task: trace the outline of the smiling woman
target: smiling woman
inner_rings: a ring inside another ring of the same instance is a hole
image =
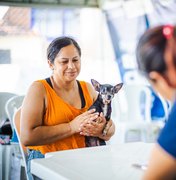
[[[106,140],[112,138],[110,137],[114,134],[115,128],[111,119],[108,123],[107,135],[102,136],[102,132],[107,121],[103,115],[98,118],[99,114],[94,110],[96,109],[88,110],[97,97],[97,94],[93,87],[87,82],[77,80],[77,76],[79,75],[81,67],[81,50],[77,42],[73,38],[67,37],[59,37],[52,41],[47,50],[47,55],[49,67],[52,71],[52,75],[48,78],[33,82],[28,91],[24,99],[24,102],[21,111],[21,127],[20,131],[21,133],[20,137],[23,144],[28,147],[28,175],[29,179],[33,178],[30,172],[30,160],[36,158],[40,158],[44,157],[45,153],[50,152],[64,150],[81,148],[85,147],[85,137],[90,135]],[[101,117],[101,123],[97,124],[96,128],[92,125],[92,121],[95,121]]]
[[[64,79],[69,81],[72,79],[73,79],[79,75],[81,66],[81,50],[79,46],[76,41],[75,41],[70,38],[66,37],[63,40],[59,38],[55,39],[50,45],[48,49],[48,62],[51,69],[57,73],[55,74],[59,73],[60,74],[59,79]],[[52,78],[53,84],[58,84],[54,83],[54,78],[57,78],[55,77]],[[60,41],[63,43],[61,45],[57,42]],[[62,46],[68,46],[63,49],[62,50]]]

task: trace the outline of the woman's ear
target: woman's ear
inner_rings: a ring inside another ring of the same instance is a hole
[[[51,61],[48,60],[48,64],[51,70],[54,70],[54,66],[51,62]]]

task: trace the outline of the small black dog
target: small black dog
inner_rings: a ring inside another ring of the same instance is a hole
[[[93,104],[89,109],[96,109],[96,112],[100,112],[99,113],[103,112],[103,115],[105,116],[107,123],[110,119],[112,110],[111,107],[111,101],[115,94],[120,90],[123,85],[123,83],[120,83],[114,86],[113,86],[109,84],[101,84],[95,80],[93,79],[91,79],[91,82],[95,89],[95,90],[99,92],[98,96],[96,100]],[[98,146],[102,145],[106,145],[105,141],[104,140],[97,137],[90,136],[86,136],[85,139],[86,147]],[[107,134],[106,125],[102,133],[105,135]]]

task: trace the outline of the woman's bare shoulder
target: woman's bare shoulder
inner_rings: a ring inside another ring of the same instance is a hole
[[[93,84],[91,84],[88,82],[86,82],[87,87],[89,92],[92,97],[93,100],[95,101],[98,95],[98,93],[97,93],[92,85]]]
[[[29,95],[33,95],[32,94],[36,96],[40,96],[45,95],[45,89],[44,85],[40,82],[39,81],[35,81],[29,86],[27,94]]]

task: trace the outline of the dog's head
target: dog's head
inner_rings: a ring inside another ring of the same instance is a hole
[[[101,84],[95,80],[93,79],[91,79],[91,82],[94,87],[96,91],[98,91],[102,99],[104,104],[109,104],[116,93],[120,90],[123,85],[123,83],[120,83],[114,86],[113,86],[109,84]]]

